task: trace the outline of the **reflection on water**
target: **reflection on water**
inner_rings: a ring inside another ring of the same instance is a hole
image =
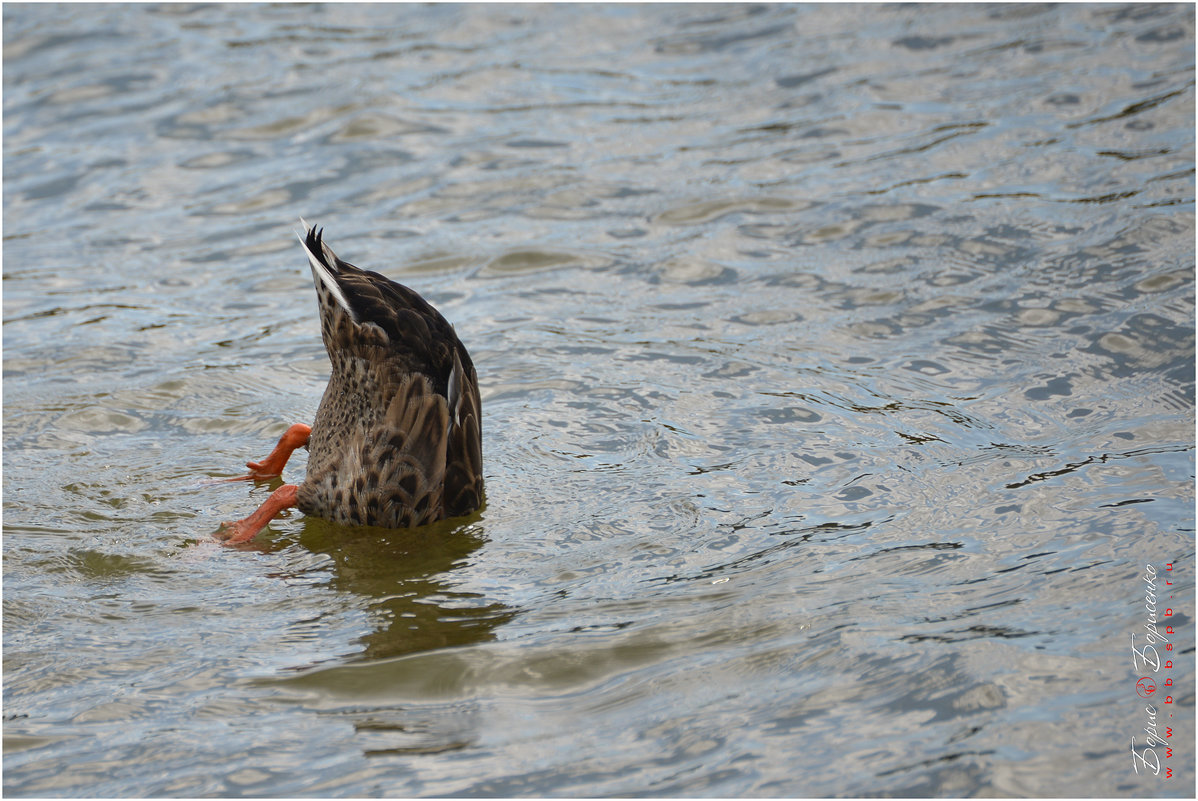
[[[513,619],[515,612],[474,592],[459,592],[454,584],[454,571],[468,569],[472,556],[485,542],[479,529],[454,520],[413,530],[345,529],[318,519],[306,519],[298,543],[310,553],[327,555],[331,560],[329,587],[368,600],[372,629],[361,638],[364,648],[358,658],[370,660],[396,656],[408,653],[484,642],[494,639],[494,629]]]
[[[1192,598],[1194,561],[1193,9],[1171,5],[663,6],[57,6],[4,6],[4,793],[11,795],[1189,795],[1193,777],[1193,690],[1177,690],[1173,779],[1135,773],[1126,750],[1143,725],[1126,646],[1141,619],[1145,564],[1174,566],[1175,591]],[[267,450],[291,422],[311,421],[328,375],[309,275],[292,230],[299,216],[324,224],[343,257],[414,286],[452,320],[478,366],[485,416],[487,508],[419,531],[348,530],[294,513],[275,520],[249,548],[222,548],[209,539],[218,524],[257,507],[271,486],[216,482]],[[1173,687],[1192,688],[1193,647],[1179,646]],[[1174,626],[1192,632],[1193,610],[1176,603]]]

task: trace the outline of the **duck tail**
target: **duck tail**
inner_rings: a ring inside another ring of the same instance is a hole
[[[322,229],[308,224],[301,216],[300,221],[306,231],[306,237],[297,236],[306,251],[314,278],[318,286],[323,285],[347,314],[356,322],[357,316],[347,299],[337,279],[340,270],[339,265],[340,261],[329,247],[322,242]]]

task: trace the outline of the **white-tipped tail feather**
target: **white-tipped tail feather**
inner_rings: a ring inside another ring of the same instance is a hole
[[[318,287],[322,285],[327,288],[345,312],[357,323],[357,316],[347,300],[330,268],[335,269],[335,258],[330,249],[321,242],[321,248],[324,252],[321,259],[309,248],[305,237],[296,233],[308,257],[313,275]],[[312,233],[312,228],[301,216],[300,220],[308,235]]]
[[[450,414],[448,422],[452,424],[460,423],[460,408],[461,402],[459,380],[460,361],[455,353],[454,365],[449,375],[447,382],[447,404]]]

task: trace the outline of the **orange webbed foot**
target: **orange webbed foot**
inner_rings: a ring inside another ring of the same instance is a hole
[[[296,505],[298,487],[296,485],[284,484],[273,492],[257,510],[242,520],[223,523],[215,536],[228,545],[242,543],[251,540],[282,510]]]
[[[294,450],[306,446],[309,440],[311,430],[310,426],[303,424],[294,424],[286,431],[270,454],[260,462],[250,461],[245,464],[251,471],[246,475],[225,480],[229,481],[250,480],[266,480],[280,476],[287,462]]]

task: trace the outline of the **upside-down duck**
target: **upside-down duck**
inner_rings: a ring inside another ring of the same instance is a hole
[[[317,291],[322,337],[331,362],[331,376],[311,426],[292,424],[269,456],[260,462],[247,462],[250,473],[242,478],[263,480],[278,477],[294,449],[308,447],[307,475],[300,485],[283,484],[255,512],[240,521],[223,525],[219,536],[229,544],[251,540],[281,510],[294,506],[304,513],[342,524],[406,528],[466,514],[480,507],[483,496],[480,402],[474,365],[450,323],[414,290],[339,259],[323,241],[321,230],[301,220],[307,233],[302,239]]]

